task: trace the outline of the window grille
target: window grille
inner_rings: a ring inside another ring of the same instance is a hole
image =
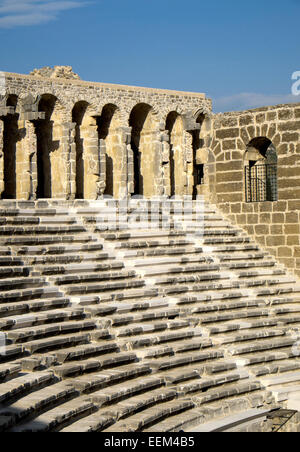
[[[245,166],[245,180],[246,202],[255,202],[274,201],[278,201],[277,176],[277,165],[271,165],[267,164],[263,165]]]

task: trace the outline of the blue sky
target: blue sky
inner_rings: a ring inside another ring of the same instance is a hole
[[[69,65],[85,80],[203,92],[214,99],[214,111],[227,111],[295,101],[300,102],[300,96],[291,96],[291,76],[294,71],[300,71],[300,0],[252,0],[248,2],[237,0],[90,0],[64,0],[0,0],[1,70],[20,73],[29,73],[32,69],[44,66]]]

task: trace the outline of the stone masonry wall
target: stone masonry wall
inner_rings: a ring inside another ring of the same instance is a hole
[[[294,271],[296,275],[300,277],[300,104],[291,104],[257,109],[248,111],[213,115],[212,128],[212,140],[211,147],[215,160],[215,183],[210,185],[210,197],[218,206],[232,221],[246,230],[254,239],[288,268]],[[265,137],[272,142],[276,149],[278,157],[278,202],[245,202],[245,180],[244,159],[248,144],[257,137]]]

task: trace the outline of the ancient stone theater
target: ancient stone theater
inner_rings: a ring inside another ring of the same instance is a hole
[[[281,105],[240,112],[212,114],[212,101],[202,94],[81,81],[69,66],[35,69],[29,76],[0,72],[0,431],[7,432],[253,432],[300,431],[300,165],[300,104]]]

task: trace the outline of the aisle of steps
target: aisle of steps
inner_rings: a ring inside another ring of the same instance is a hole
[[[157,213],[158,226],[150,230],[144,218],[133,228],[121,230],[106,220],[111,208],[105,201],[94,203],[81,202],[67,203],[51,201],[34,203],[3,202],[0,215],[0,431],[176,431],[195,428],[210,428],[213,418],[219,424],[233,414],[247,420],[245,413],[262,408],[266,411],[287,405],[300,390],[300,362],[297,344],[300,325],[300,286],[297,281],[247,237],[245,233],[225,220],[212,205],[204,205],[204,230],[195,219],[194,205],[182,216],[177,204],[172,205],[171,214]],[[122,215],[121,226],[125,229],[127,217]]]

